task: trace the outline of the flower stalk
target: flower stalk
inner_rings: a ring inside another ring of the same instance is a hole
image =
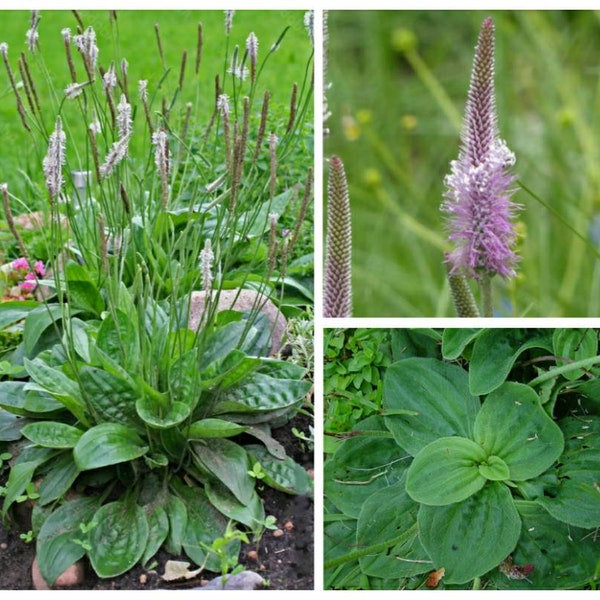
[[[491,283],[495,274],[507,280],[515,275],[515,268],[518,258],[513,250],[516,237],[513,221],[519,206],[511,201],[515,176],[509,171],[515,161],[514,155],[499,137],[495,101],[494,78],[494,24],[490,17],[483,21],[476,48],[467,100],[462,137],[462,145],[457,160],[451,162],[451,172],[445,179],[446,191],[442,209],[447,216],[449,239],[454,248],[446,257],[450,276],[463,276],[474,279],[480,283],[484,300],[484,316],[492,316],[493,306],[491,295]]]

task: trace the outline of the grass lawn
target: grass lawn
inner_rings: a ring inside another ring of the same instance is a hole
[[[474,49],[482,19],[491,14],[496,26],[496,88],[500,135],[516,155],[515,170],[519,183],[513,199],[524,207],[518,219],[520,265],[517,278],[509,282],[495,281],[496,312],[499,316],[534,317],[599,316],[600,312],[600,21],[598,11],[330,11],[329,16],[329,107],[333,114],[328,123],[331,133],[325,148],[325,156],[336,154],[344,160],[349,179],[353,218],[353,276],[354,316],[454,316],[442,260],[448,248],[440,206],[450,161],[458,157],[462,119]]]

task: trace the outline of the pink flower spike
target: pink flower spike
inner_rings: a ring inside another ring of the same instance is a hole
[[[45,267],[44,264],[41,260],[39,260],[35,262],[34,270],[38,277],[44,277],[46,273]]]
[[[18,270],[18,269],[22,270],[29,271],[29,264],[26,258],[22,257],[21,258],[15,259],[12,263],[12,268]]]
[[[25,281],[36,281],[37,279],[36,275],[32,272],[29,272],[25,277]]]

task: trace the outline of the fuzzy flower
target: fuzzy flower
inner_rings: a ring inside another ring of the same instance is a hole
[[[152,134],[152,143],[155,147],[155,163],[158,171],[161,176],[166,176],[168,174],[169,166],[169,159],[168,136],[166,132],[162,129]]]
[[[226,35],[229,36],[231,32],[232,26],[233,17],[235,12],[235,10],[226,10],[225,12],[224,10],[225,16],[225,27]]]
[[[29,273],[25,276],[25,280],[19,284],[20,291],[24,294],[31,294],[35,289],[37,285],[36,276],[34,273]]]
[[[73,99],[77,97],[81,94],[83,90],[88,84],[87,83],[74,83],[68,84],[64,91],[65,96],[68,100]]]
[[[70,28],[64,28],[61,30],[61,34],[65,42],[70,42],[71,40],[71,32]]]
[[[139,96],[141,101],[145,103],[148,101],[148,90],[147,92],[148,81],[146,80],[140,80],[138,83]]]
[[[97,61],[99,52],[96,42],[96,33],[92,27],[88,27],[84,33],[73,37],[73,39],[77,48],[82,55],[88,75],[92,80]]]
[[[251,32],[248,37],[246,41],[246,47],[248,55],[250,59],[251,71],[251,81],[254,82],[256,75],[256,69],[258,54],[258,39],[253,31]]]
[[[314,11],[310,10],[304,14],[304,25],[314,48]]]
[[[103,78],[103,85],[104,89],[109,90],[116,88],[117,84],[117,80],[114,63],[111,63],[109,69],[104,73]]]
[[[130,136],[132,132],[132,111],[131,106],[128,102],[124,94],[123,94],[117,107],[117,115],[116,119],[119,136],[121,138],[125,138]]]
[[[335,156],[330,159],[328,187],[326,255],[324,291],[324,317],[335,318],[352,317],[351,262],[351,219],[349,195],[347,181],[343,163],[339,157]]]
[[[8,49],[8,45],[6,42],[2,42],[1,44],[0,42],[0,54],[3,56],[4,60],[7,60]]]
[[[232,60],[231,65],[227,70],[228,73],[239,79],[243,81],[247,78],[249,73],[249,69],[242,64],[237,64],[235,56]]]
[[[62,128],[62,120],[57,116],[54,132],[50,136],[49,141],[49,145],[47,154],[43,161],[43,169],[46,180],[46,184],[51,196],[55,199],[59,194],[63,185],[62,168],[66,161],[65,152],[66,136]]]
[[[230,111],[229,98],[228,94],[220,94],[217,100],[217,108],[222,116],[228,116]]]
[[[449,240],[454,243],[454,249],[446,257],[450,270],[450,275],[465,275],[476,279],[497,274],[504,278],[514,277],[517,258],[513,250],[515,235],[513,220],[519,207],[510,200],[515,180],[509,169],[515,163],[515,157],[498,135],[494,85],[494,24],[488,17],[483,23],[476,48],[466,108],[461,147],[458,159],[451,162],[451,172],[445,179],[446,190],[442,211],[448,214]]]
[[[34,53],[36,48],[38,44],[39,38],[38,26],[39,22],[39,11],[35,10],[32,11],[30,29],[26,33],[26,42],[30,52]]]
[[[203,249],[200,253],[200,269],[202,276],[202,289],[207,292],[212,288],[213,275],[212,271],[214,259],[214,254],[211,245],[210,239],[207,239]]]
[[[41,260],[37,260],[34,266],[34,270],[38,277],[44,277],[46,273],[45,265],[44,264]]]
[[[128,149],[129,141],[131,136],[128,135],[114,142],[105,159],[104,163],[99,167],[99,171],[102,178],[108,177],[113,171],[116,165],[120,163],[128,154]]]

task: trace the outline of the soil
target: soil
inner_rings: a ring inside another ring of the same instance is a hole
[[[282,535],[266,530],[259,543],[243,544],[239,562],[245,569],[257,572],[266,580],[268,589],[289,590],[306,590],[314,588],[313,553],[314,512],[313,499],[305,496],[291,496],[267,487],[261,493],[267,515],[274,515]],[[99,579],[88,565],[85,579],[82,584],[71,589],[97,590],[154,589],[165,588],[200,587],[202,580],[211,579],[219,574],[204,573],[195,579],[180,583],[167,584],[160,578],[167,560],[191,561],[185,556],[174,556],[162,551],[157,554],[155,570],[147,570],[139,565],[123,575],[115,578]],[[19,536],[20,531],[3,528],[0,522],[0,589],[11,590],[32,590],[31,567],[35,554],[35,543],[26,544]],[[306,445],[291,433],[291,428],[295,427],[300,431],[308,432],[313,421],[300,413],[286,426],[273,431],[273,437],[283,444],[288,455],[308,470],[313,470],[313,455]],[[6,482],[0,479],[0,485]]]

